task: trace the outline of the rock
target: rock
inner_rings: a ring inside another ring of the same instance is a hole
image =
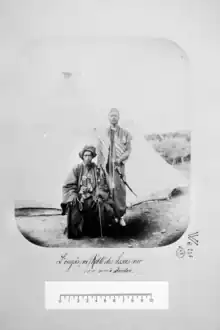
[[[166,231],[164,228],[161,232],[162,234],[167,232]]]

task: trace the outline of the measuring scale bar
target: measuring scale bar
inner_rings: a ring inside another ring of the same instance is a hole
[[[45,309],[58,309],[62,310],[67,309],[169,309],[168,294],[168,282],[154,282],[134,281],[130,282],[122,281],[100,281],[102,282],[94,281],[89,282],[85,281],[80,282],[78,281],[70,282],[66,281],[50,282],[45,282]]]

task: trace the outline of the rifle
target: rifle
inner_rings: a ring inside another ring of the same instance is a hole
[[[96,128],[94,128],[94,131],[98,139],[104,147],[104,148],[107,152],[108,154],[109,150],[106,144],[103,139],[102,139],[98,133]],[[112,197],[113,197],[114,193],[114,172],[113,174],[113,178],[112,182],[108,183],[110,184],[110,189]],[[106,172],[102,165],[100,164],[99,166],[103,173],[104,173],[104,174],[106,178]]]

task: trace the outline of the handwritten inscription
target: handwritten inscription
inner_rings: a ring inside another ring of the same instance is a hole
[[[176,251],[176,254],[178,258],[184,258],[186,253],[184,248],[181,246],[180,245]]]
[[[186,244],[190,245],[195,244],[197,247],[199,243],[199,242],[197,238],[198,236],[198,232],[194,232],[196,233],[189,234],[188,237],[188,243]]]
[[[199,241],[198,239],[199,231],[192,233],[188,235],[187,247],[179,246],[176,251],[176,255],[179,259],[183,259],[186,256],[190,257],[188,258],[193,258],[194,256],[194,247],[199,245]]]
[[[68,259],[68,253],[65,253],[61,255],[61,258],[55,263],[67,266],[66,271],[68,272],[74,267],[72,266],[79,267],[85,267],[85,273],[95,273],[93,272],[99,273],[131,273],[134,265],[138,265],[144,261],[140,259],[128,259],[124,257],[124,252],[114,259],[111,257],[102,256],[97,254],[88,259],[81,259],[78,257],[74,259]]]

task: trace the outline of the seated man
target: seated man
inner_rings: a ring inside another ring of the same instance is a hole
[[[109,202],[109,188],[108,183],[104,176],[100,172],[96,164],[92,160],[96,155],[96,149],[92,146],[85,146],[79,155],[83,162],[75,166],[68,176],[63,187],[63,200],[61,204],[62,210],[62,215],[64,215],[68,212],[68,222],[66,230],[68,238],[76,238],[81,236],[85,228],[90,226],[90,232],[93,228],[95,230],[99,225],[99,233],[101,230],[100,226],[104,226],[104,219],[103,215],[105,209],[110,217],[114,217],[114,211],[113,207]],[[96,207],[98,202],[100,207]],[[102,223],[99,223],[101,219]]]

